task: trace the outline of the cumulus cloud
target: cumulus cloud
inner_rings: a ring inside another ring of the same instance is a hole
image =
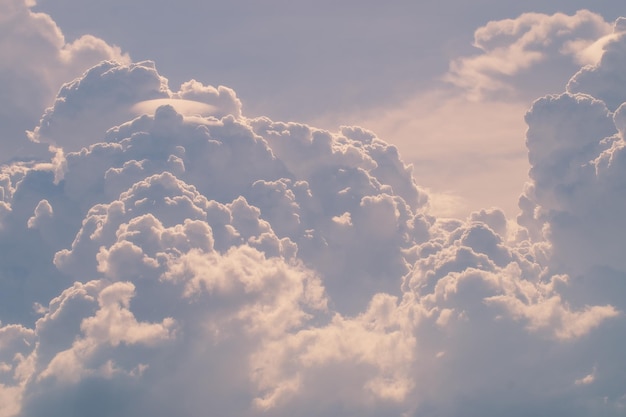
[[[111,127],[122,123],[138,114],[154,114],[159,106],[168,105],[187,115],[212,116],[220,117],[230,113],[238,118],[241,114],[241,104],[231,89],[221,86],[217,88],[192,81],[182,84],[180,92],[170,92],[166,79],[158,74],[153,62],[148,61],[123,65],[113,61],[104,61],[88,71],[82,76],[63,86],[52,106],[47,109],[39,124],[29,135],[32,141],[48,143],[65,151],[76,151],[97,141]]]
[[[589,65],[582,68],[572,77],[567,86],[567,91],[571,93],[586,93],[604,101],[607,106],[613,111],[617,109],[626,99],[623,90],[614,86],[623,84],[625,81],[623,73],[625,55],[624,52],[624,37],[626,37],[626,19],[620,18],[615,22],[612,34],[604,39],[602,43],[602,53],[600,62],[594,62]]]
[[[411,164],[414,177],[421,187],[429,189],[429,211],[437,216],[464,217],[473,211],[493,206],[501,207],[509,216],[517,213],[517,200],[522,185],[526,181],[528,168],[527,151],[523,140],[525,128],[524,114],[531,102],[483,101],[478,102],[470,100],[457,92],[437,90],[421,94],[391,108],[384,106],[353,116],[353,123],[364,126],[390,141],[398,147],[404,161]]]
[[[33,127],[47,106],[51,105],[54,98],[63,83],[70,81],[92,66],[104,59],[109,59],[125,63],[130,61],[128,55],[123,53],[119,47],[109,45],[104,41],[89,34],[68,43],[56,23],[47,14],[32,12],[32,2],[21,0],[3,0],[0,4],[0,36],[6,41],[0,42],[0,98],[3,104],[0,110],[0,122],[3,126],[4,135],[0,149],[2,162],[18,157],[46,154],[46,148],[36,146],[26,140],[25,131]]]
[[[474,32],[475,54],[451,59],[447,73],[441,78],[447,83],[433,86],[429,92],[416,92],[408,99],[392,107],[384,106],[353,116],[354,122],[372,129],[399,146],[404,159],[414,165],[414,174],[422,186],[431,189],[431,207],[433,212],[445,216],[466,216],[469,212],[494,205],[503,208],[508,215],[515,215],[518,209],[516,201],[529,169],[523,138],[525,127],[523,114],[538,96],[562,91],[562,85],[583,65],[596,65],[606,49],[619,35],[620,28],[615,29],[599,15],[582,9],[574,15],[526,13],[516,18],[491,21]]]
[[[520,415],[622,415],[624,406],[623,357],[617,348],[624,333],[622,206],[622,164],[626,107],[613,111],[600,94],[567,92],[537,100],[527,115],[530,179],[520,203],[522,214],[514,226],[498,208],[479,210],[464,219],[435,218],[427,212],[429,195],[418,186],[396,148],[366,129],[346,126],[334,132],[298,123],[246,117],[234,91],[190,81],[174,93],[152,62],[123,63],[104,60],[64,86],[32,132],[32,138],[53,146],[57,153],[45,160],[7,162],[0,172],[0,416],[113,415],[195,416],[208,410],[221,415],[261,416],[322,415],[404,416],[439,415],[497,416],[514,411]],[[596,64],[598,74],[612,66],[603,58]],[[575,18],[595,23],[593,15],[583,11]],[[494,47],[500,41],[485,36],[485,46]],[[606,53],[620,49],[610,42]]]
[[[621,157],[624,138],[623,109],[617,101],[624,88],[618,77],[624,71],[616,69],[615,62],[623,61],[625,38],[619,37],[608,45],[605,55],[596,66],[584,68],[574,76],[568,85],[569,90],[574,85],[584,86],[581,80],[585,79],[585,92],[569,91],[560,95],[550,96],[537,100],[526,116],[529,125],[527,140],[532,167],[530,174],[532,181],[521,201],[524,211],[521,219],[530,229],[549,237],[554,243],[554,258],[572,270],[604,266],[624,271],[625,267],[619,250],[623,220],[619,208],[624,202],[620,191],[623,181]],[[607,83],[612,82],[610,91],[615,92],[607,95]],[[591,77],[600,73],[607,73],[606,77]]]
[[[466,90],[471,97],[514,95],[530,89],[532,94],[536,94],[538,84],[554,87],[554,81],[561,81],[558,76],[565,76],[575,69],[575,64],[595,64],[603,55],[602,45],[610,40],[606,36],[612,32],[611,27],[601,16],[582,9],[572,16],[559,13],[548,15],[537,13],[524,13],[517,18],[493,21],[476,30],[474,37],[474,46],[483,52],[475,56],[465,57],[452,61],[448,74],[443,79]],[[543,82],[536,77],[523,78],[531,69],[543,71]],[[551,66],[546,65],[551,60]],[[521,84],[526,88],[520,89]]]

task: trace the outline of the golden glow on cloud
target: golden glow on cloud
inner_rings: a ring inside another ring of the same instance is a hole
[[[132,106],[131,110],[135,115],[148,114],[154,114],[157,108],[161,106],[168,105],[172,106],[178,113],[187,116],[208,116],[215,112],[216,108],[213,106],[202,102],[191,100],[167,98],[148,100],[139,102]]]

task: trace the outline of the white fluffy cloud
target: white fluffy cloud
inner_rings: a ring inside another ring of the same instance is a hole
[[[104,41],[91,35],[85,35],[68,44],[56,23],[47,14],[32,12],[30,1],[20,0],[1,0],[0,5],[0,55],[0,98],[3,104],[0,108],[0,122],[3,126],[3,138],[0,150],[3,162],[17,157],[45,154],[45,147],[37,147],[26,140],[25,131],[33,127],[47,106],[51,104],[61,85],[80,75],[84,71],[104,59],[109,59],[125,63],[129,62],[129,57],[117,47],[109,45]]]
[[[523,208],[522,221],[532,229],[539,230],[554,243],[554,259],[568,266],[569,270],[605,266],[626,272],[620,249],[621,233],[624,223],[620,208],[625,203],[622,196],[623,178],[622,156],[624,146],[623,109],[619,100],[626,100],[620,78],[623,68],[617,66],[616,62],[624,62],[626,38],[619,36],[606,45],[606,54],[596,66],[582,68],[568,84],[568,89],[579,88],[581,92],[570,91],[557,96],[549,96],[536,101],[526,117],[529,127],[527,137],[531,167],[530,175],[532,182],[522,199]]]
[[[626,96],[622,89],[615,87],[623,84],[626,80],[623,74],[623,70],[625,62],[624,45],[624,37],[626,37],[626,19],[620,18],[615,22],[612,34],[604,39],[602,43],[602,55],[600,60],[582,68],[572,77],[567,86],[567,91],[571,93],[586,93],[604,101],[607,106],[613,111],[617,109],[626,99]]]
[[[621,167],[626,110],[608,108],[604,97],[571,92],[538,100],[527,115],[530,181],[521,202],[520,226],[513,227],[499,209],[480,210],[463,220],[439,219],[427,214],[428,196],[417,184],[395,148],[365,129],[346,126],[336,133],[306,125],[246,117],[233,90],[190,82],[173,93],[152,62],[120,63],[105,60],[64,86],[33,132],[33,138],[55,145],[57,154],[47,160],[11,162],[0,167],[0,416],[114,415],[195,416],[209,411],[222,415],[261,416],[322,415],[403,416],[440,415],[498,416],[513,411],[519,415],[621,416],[626,405],[623,381],[625,362],[618,346],[624,333],[622,206]],[[602,58],[592,70],[599,74],[615,67]],[[618,36],[606,45],[607,51],[620,51]]]
[[[384,105],[368,110],[359,110],[352,118],[353,123],[368,127],[398,146],[405,161],[414,164],[414,174],[420,185],[432,189],[430,205],[434,214],[465,217],[470,211],[497,205],[512,217],[518,212],[517,199],[527,176],[529,167],[523,139],[525,128],[523,114],[538,96],[562,91],[562,86],[583,65],[594,65],[599,62],[604,51],[621,34],[620,23],[615,29],[598,14],[583,10],[571,15],[557,14],[525,13],[516,18],[491,21],[474,32],[475,54],[451,59],[448,72],[442,77],[446,84],[432,83],[429,91],[417,91],[409,98],[393,106]],[[619,94],[608,85],[606,94]]]
[[[123,65],[113,61],[104,61],[70,83],[65,84],[61,89],[53,105],[47,109],[38,126],[29,134],[31,141],[47,143],[61,148],[65,151],[76,151],[97,141],[111,127],[124,122],[138,114],[152,114],[161,106],[168,105],[187,115],[210,116],[220,117],[230,114],[236,117],[241,117],[241,104],[231,89],[221,86],[217,88],[210,86],[205,86],[194,80],[183,84],[178,92],[170,92],[166,79],[158,74],[153,63],[148,61]]]
[[[535,94],[548,86],[554,87],[554,83],[574,71],[575,65],[586,64],[595,64],[602,56],[602,47],[612,30],[611,26],[600,16],[584,9],[571,16],[560,13],[549,15],[537,13],[524,13],[517,18],[493,21],[476,30],[474,37],[474,46],[482,51],[479,55],[462,58],[452,61],[449,72],[444,79],[466,90],[471,97],[494,96],[528,94]],[[542,81],[533,76],[537,71],[543,72]]]

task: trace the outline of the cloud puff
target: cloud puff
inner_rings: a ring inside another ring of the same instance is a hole
[[[522,199],[524,211],[522,219],[531,229],[540,230],[554,242],[555,259],[568,266],[570,270],[604,266],[622,271],[626,270],[619,248],[622,237],[620,232],[623,222],[620,208],[624,203],[621,191],[623,184],[622,152],[624,140],[623,108],[619,102],[624,90],[618,76],[610,76],[611,71],[617,75],[616,62],[623,61],[625,38],[620,36],[607,45],[605,56],[596,66],[584,68],[574,76],[568,85],[569,90],[575,85],[584,88],[584,93],[567,92],[558,96],[549,96],[536,101],[526,117],[529,126],[527,141],[532,168],[529,175],[533,181]],[[607,76],[598,77],[601,73]]]
[[[3,161],[18,157],[41,155],[45,148],[34,146],[25,139],[25,130],[32,129],[46,107],[50,105],[62,84],[78,76],[84,71],[104,59],[111,59],[120,62],[129,62],[129,57],[121,51],[119,47],[109,45],[102,40],[90,35],[85,35],[68,44],[54,21],[47,14],[32,12],[30,2],[23,0],[4,0],[0,6],[0,37],[9,41],[0,43],[0,83],[2,87],[0,94],[3,104],[0,110],[0,122],[3,126],[4,136],[1,147]]]
[[[611,33],[611,26],[600,16],[584,9],[571,16],[560,13],[549,15],[537,13],[524,13],[517,18],[493,21],[475,31],[473,45],[482,51],[479,55],[452,60],[448,74],[443,79],[466,90],[473,97],[510,95],[529,90],[534,94],[541,90],[536,88],[538,83],[547,88],[554,88],[555,81],[562,82],[559,76],[566,76],[576,69],[573,64],[594,64],[602,57],[602,45],[607,39],[600,39]],[[525,79],[525,75],[530,73],[531,68],[540,68],[544,73],[542,82],[535,77]],[[549,61],[553,62],[550,67],[543,65]],[[512,88],[521,84],[524,88]]]
[[[302,124],[246,117],[233,90],[190,82],[173,93],[152,62],[120,63],[105,60],[64,86],[33,132],[33,138],[53,144],[57,154],[46,160],[10,162],[1,166],[0,185],[0,403],[0,416],[80,415],[199,415],[209,409],[216,414],[249,416],[334,415],[392,416],[443,415],[501,415],[515,409],[518,414],[623,415],[623,355],[616,349],[624,332],[621,206],[624,106],[613,113],[600,96],[566,93],[539,99],[527,115],[530,181],[521,202],[523,213],[516,228],[499,209],[480,210],[463,220],[435,218],[427,213],[428,195],[418,186],[395,148],[365,129],[345,126],[336,133]],[[177,100],[203,105],[176,109]]]
[[[546,271],[559,271],[569,274],[569,288],[562,293],[569,298],[571,304],[583,307],[587,318],[567,334],[574,334],[595,321],[597,314],[616,314],[603,306],[589,307],[590,303],[608,303],[623,312],[623,281],[626,270],[622,254],[624,222],[622,212],[625,202],[623,196],[624,180],[623,156],[624,142],[624,84],[620,80],[625,40],[621,33],[624,19],[616,21],[616,35],[606,44],[603,58],[595,65],[583,67],[569,82],[565,93],[545,97],[536,101],[525,117],[528,124],[527,143],[531,165],[530,180],[520,200],[522,214],[518,219],[536,243],[534,248],[544,247]],[[602,376],[599,380],[595,364],[576,378],[575,384],[580,387],[592,386],[606,390],[609,403],[608,412],[618,414],[624,407],[624,393],[610,389],[621,379],[613,367],[623,369],[623,364],[612,359],[598,360]],[[615,338],[602,331],[593,346],[603,343],[617,343]],[[621,320],[615,326],[613,332],[623,332]],[[591,400],[586,407],[594,408]],[[613,356],[605,350],[604,355]]]
[[[153,114],[160,105],[169,105],[188,115],[211,116],[219,117],[230,114],[240,118],[241,112],[241,104],[232,90],[222,86],[218,88],[203,85],[195,81],[184,83],[179,91],[175,93],[170,91],[166,79],[158,74],[153,62],[148,61],[126,65],[111,61],[105,61],[92,68],[80,77],[62,87],[53,105],[47,109],[38,126],[29,134],[32,141],[49,143],[66,151],[76,151],[98,141],[110,127],[123,123],[137,114]]]
[[[626,56],[624,52],[624,37],[626,37],[626,19],[620,18],[614,24],[613,34],[603,43],[602,47],[603,53],[600,61],[584,67],[579,70],[571,79],[567,85],[567,91],[571,93],[586,93],[604,101],[609,108],[614,111],[626,100],[626,96],[622,89],[614,87],[621,85],[625,82],[623,72]]]

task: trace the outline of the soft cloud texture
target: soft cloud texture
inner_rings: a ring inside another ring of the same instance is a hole
[[[543,243],[517,247],[504,242],[507,224],[501,211],[480,211],[467,221],[438,221],[422,213],[426,198],[393,148],[368,131],[353,127],[334,133],[299,124],[241,117],[234,97],[218,110],[237,113],[224,116],[183,116],[168,105],[115,127],[98,141],[98,124],[80,126],[84,148],[70,151],[79,144],[67,141],[69,150],[47,165],[7,165],[5,229],[24,240],[14,251],[40,247],[43,266],[58,279],[32,298],[38,318],[30,325],[27,310],[4,327],[6,344],[18,329],[33,340],[4,362],[8,379],[2,391],[13,398],[3,415],[59,414],[100,409],[123,416],[144,413],[193,415],[209,406],[226,413],[290,415],[303,409],[312,415],[336,412],[337,407],[366,415],[419,414],[430,408],[454,414],[464,407],[462,398],[469,396],[486,412],[507,406],[514,397],[503,392],[499,403],[488,407],[493,390],[508,374],[530,379],[530,370],[543,371],[545,387],[569,385],[571,396],[595,365],[595,357],[577,362],[580,369],[570,377],[545,364],[509,363],[506,358],[522,356],[519,345],[549,345],[558,352],[621,314],[608,303],[573,308],[564,298],[571,285],[565,275],[551,275],[542,262]],[[41,125],[70,123],[64,112],[89,91],[107,91],[79,107],[86,114],[96,114],[104,99],[109,108],[147,99],[141,91],[129,99],[124,84],[166,86],[152,64],[106,65],[109,78],[102,79],[103,65],[96,66],[75,82],[74,92],[49,110]],[[542,391],[521,381],[532,405],[547,400],[558,410],[563,399],[543,397]],[[502,372],[485,374],[469,388],[470,363],[488,365]],[[519,342],[506,345],[505,355],[480,350],[484,340],[504,340]],[[604,367],[596,367],[594,382],[603,380]],[[99,402],[86,402],[95,391],[104,393]],[[445,400],[438,388],[447,386],[450,393]],[[40,275],[30,278],[38,286]]]
[[[606,41],[603,37],[612,33],[611,27],[601,16],[585,10],[581,10],[571,17],[560,12],[550,16],[538,13],[525,13],[515,19],[509,19],[490,22],[477,30],[474,35],[474,46],[483,52],[479,55],[459,59],[452,62],[445,80],[467,90],[470,97],[480,98],[486,95],[514,95],[529,91],[519,90],[515,84],[523,83],[532,94],[537,94],[537,84],[544,88],[550,86],[554,87],[559,78],[574,69],[573,64],[595,64],[602,56],[602,46]],[[543,72],[542,80],[532,77],[524,77],[529,73],[531,68]],[[554,61],[549,66],[547,61]]]
[[[527,115],[530,178],[520,202],[519,224],[514,226],[500,209],[482,209],[463,219],[437,218],[428,212],[429,196],[416,182],[397,149],[369,130],[349,125],[334,132],[299,123],[247,117],[234,90],[189,81],[174,93],[153,63],[103,61],[63,87],[38,124],[30,127],[34,139],[53,146],[55,155],[35,160],[6,162],[0,169],[0,326],[0,416],[114,415],[195,416],[209,411],[218,415],[279,416],[568,415],[623,415],[625,359],[618,348],[624,336],[624,287],[621,159],[626,124],[624,106],[609,106],[590,77],[585,92],[566,92],[537,100]],[[616,35],[604,47],[616,57],[601,60],[587,70],[599,75],[617,69],[624,40]],[[619,81],[612,90],[624,91]]]
[[[620,18],[614,24],[613,34],[607,37],[602,44],[603,54],[600,61],[593,62],[589,65],[581,68],[579,72],[574,75],[567,85],[567,91],[571,93],[586,93],[603,100],[608,107],[613,111],[617,109],[626,99],[623,92],[614,86],[624,83],[624,81],[622,69],[624,65],[624,43],[623,39],[626,35],[626,19]]]
[[[568,84],[569,91],[557,96],[549,96],[536,101],[526,117],[529,126],[527,140],[532,168],[529,175],[533,181],[520,202],[524,211],[520,220],[526,222],[531,230],[540,231],[555,243],[555,257],[572,271],[597,266],[606,266],[623,271],[624,265],[617,242],[621,239],[622,217],[619,207],[624,203],[621,197],[622,178],[621,157],[624,137],[623,108],[616,103],[623,89],[620,77],[624,67],[617,68],[616,62],[624,62],[625,37],[619,36],[606,45],[606,54],[597,65],[584,68],[574,76]],[[606,84],[615,81],[609,89]],[[575,93],[573,86],[582,91]],[[596,77],[604,72],[605,77]]]
[[[411,163],[418,183],[431,191],[431,212],[437,215],[464,217],[474,210],[494,206],[501,207],[510,217],[518,214],[517,200],[530,168],[522,135],[526,128],[523,115],[537,97],[562,91],[562,87],[581,65],[590,65],[580,71],[586,73],[600,61],[605,48],[613,48],[621,30],[597,13],[583,10],[571,15],[562,14],[525,13],[515,18],[489,21],[474,32],[474,44],[479,52],[452,59],[447,72],[441,79],[444,83],[433,81],[427,90],[419,90],[400,102],[363,109],[345,117],[355,123],[367,127],[398,146],[405,161]],[[574,80],[586,77],[581,75],[572,79],[568,91],[574,88]],[[606,84],[607,94],[619,94]],[[616,60],[608,52],[603,59]],[[621,104],[619,96],[614,101]]]
[[[499,206],[510,216],[517,214],[517,200],[520,188],[527,178],[528,167],[527,151],[523,141],[525,125],[523,116],[529,104],[521,102],[493,101],[472,101],[457,92],[443,91],[432,91],[407,101],[398,107],[380,108],[355,117],[356,122],[365,126],[382,136],[391,138],[401,153],[403,160],[411,163],[413,175],[420,186],[429,189],[429,211],[435,215],[450,217],[465,217],[471,212],[486,207]]]
[[[0,36],[3,40],[0,44],[0,98],[3,104],[0,110],[0,122],[3,126],[4,135],[0,149],[2,162],[14,158],[42,154],[42,148],[34,146],[25,140],[25,130],[30,129],[36,124],[44,109],[51,103],[62,84],[78,76],[84,71],[104,59],[111,59],[120,62],[129,62],[129,57],[117,47],[91,35],[86,35],[68,43],[54,21],[45,13],[36,13],[31,10],[29,2],[22,0],[3,0],[0,4]]]

